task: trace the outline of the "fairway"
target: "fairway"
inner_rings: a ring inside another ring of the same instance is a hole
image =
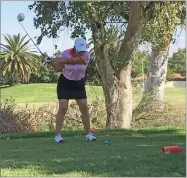
[[[21,84],[12,87],[2,88],[1,91],[1,97],[2,101],[3,99],[8,97],[12,97],[15,99],[16,103],[40,103],[53,102],[57,102],[56,89],[56,84]],[[165,88],[165,100],[167,100],[173,102],[185,103],[185,88]],[[98,98],[104,98],[102,86],[89,86],[87,85],[86,87],[88,99],[90,100],[94,100]],[[142,92],[141,88],[139,92],[138,90],[138,95],[142,95]]]
[[[55,102],[57,101],[56,90],[56,84],[21,84],[12,87],[2,88],[1,91],[2,99],[9,97],[13,97],[15,99],[16,103],[34,103]],[[96,98],[97,97],[101,98],[103,95],[102,88],[100,87],[90,86],[86,86],[87,93],[88,97],[90,97],[91,100]]]
[[[45,133],[38,135],[30,134],[32,135],[17,134],[12,138],[4,135],[1,142],[2,144],[1,148],[2,162],[2,176],[96,176],[111,176],[115,177],[119,176],[123,177],[127,176],[129,177],[133,176],[144,177],[157,177],[165,176],[163,177],[181,176],[185,177],[186,173],[186,168],[185,164],[186,160],[185,151],[185,128],[167,128],[169,129],[164,128],[159,129],[123,130],[100,131],[97,135],[97,142],[88,142],[84,140],[84,136],[80,132],[73,134],[64,133],[65,140],[65,144],[58,144],[54,143],[53,133]],[[183,146],[184,152],[179,154],[163,155],[161,153],[161,148],[166,145],[176,145]],[[110,142],[107,147],[103,144],[106,139]]]

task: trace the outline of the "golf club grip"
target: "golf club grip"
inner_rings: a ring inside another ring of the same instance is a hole
[[[45,55],[43,54],[35,43],[30,36],[24,27],[21,23],[22,22],[19,22],[22,27],[26,33],[29,37],[30,39],[38,50],[43,57]]]

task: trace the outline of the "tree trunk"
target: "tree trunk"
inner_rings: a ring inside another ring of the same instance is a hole
[[[118,123],[118,116],[117,112],[118,110],[117,106],[118,100],[118,93],[117,89],[114,85],[115,82],[114,81],[113,85],[104,85],[103,83],[103,89],[105,97],[105,102],[107,114],[106,124],[106,128],[120,128],[119,124]]]
[[[132,117],[132,93],[131,76],[131,65],[128,65],[125,69],[121,70],[120,74],[119,85],[119,91],[118,95],[119,99],[119,106],[118,104],[119,112],[119,116],[118,121],[121,128],[129,128],[131,127]]]
[[[149,95],[151,96],[151,100],[153,101],[157,101],[162,102],[164,97],[164,88],[166,80],[167,69],[168,61],[168,53],[170,44],[168,43],[166,47],[167,48],[152,48],[151,58],[149,66],[149,75],[145,85],[145,90],[144,95],[148,94]]]
[[[97,66],[99,67],[99,71],[101,75],[101,80],[105,96],[105,101],[107,113],[107,117],[106,126],[108,128],[130,128],[132,120],[132,96],[131,75],[132,61],[134,57],[134,54],[139,44],[141,37],[141,33],[146,21],[144,17],[143,12],[142,2],[130,2],[130,12],[128,25],[124,40],[123,40],[118,57],[120,62],[119,66],[116,66],[115,72],[113,68],[112,68],[108,54],[107,48],[105,44],[105,32],[104,28],[101,23],[96,20],[92,22],[92,34],[94,42],[94,49],[96,54],[96,58]],[[96,17],[96,13],[93,9],[93,17]]]
[[[140,120],[149,120],[150,118],[154,118],[155,116],[160,114],[160,111],[163,111],[164,107],[163,108],[164,89],[166,78],[168,59],[168,54],[170,43],[165,43],[165,47],[162,46],[162,48],[156,47],[152,48],[151,58],[148,71],[149,74],[148,79],[145,84],[145,90],[143,94],[141,101],[133,112],[133,121],[134,123]]]
[[[102,84],[105,97],[105,102],[107,114],[106,127],[109,128],[130,128],[131,124],[132,114],[132,96],[131,75],[131,65],[128,65],[125,69],[121,70],[119,79],[117,79],[111,66],[110,63],[108,56],[108,51],[104,48],[100,47],[100,53],[98,53],[100,57],[97,61],[99,69],[99,72],[102,72],[101,79]]]
[[[14,86],[14,74],[12,72],[10,75],[10,83],[9,81],[10,86]]]
[[[118,90],[117,83],[118,83],[117,79],[114,74],[114,72],[109,60],[107,47],[105,45],[102,47],[97,48],[97,43],[95,43],[96,48],[98,56],[96,57],[99,71],[101,78],[101,82],[102,84],[105,97],[105,104],[107,113],[106,126],[108,128],[119,128],[118,123],[117,125],[118,116],[117,112],[118,110],[117,106],[118,96]]]
[[[141,2],[131,2],[130,5],[130,12],[128,25],[124,40],[123,41],[120,49],[119,56],[122,62],[118,67],[117,75],[119,80],[118,93],[119,102],[118,107],[118,123],[120,126],[120,128],[130,128],[132,123],[132,93],[131,74],[131,70],[135,52],[138,46],[141,39],[142,30],[145,24],[146,24],[146,20],[143,16],[143,9],[141,6]]]

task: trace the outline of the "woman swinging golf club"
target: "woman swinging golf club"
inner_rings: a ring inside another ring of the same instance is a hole
[[[63,125],[64,118],[68,108],[68,105],[69,99],[75,99],[79,107],[80,111],[82,115],[82,119],[86,136],[86,140],[91,141],[96,140],[96,139],[90,131],[90,120],[87,103],[87,99],[85,87],[85,79],[84,81],[85,73],[86,69],[90,59],[90,54],[87,50],[87,44],[84,38],[77,38],[74,43],[74,48],[63,51],[60,58],[53,58],[51,59],[48,57],[45,58],[45,63],[49,63],[54,69],[55,70],[59,72],[61,71],[61,74],[58,81],[57,88],[57,94],[59,101],[59,107],[58,112],[56,118],[56,131],[55,142],[62,143],[64,142],[64,139],[61,134],[61,130]]]

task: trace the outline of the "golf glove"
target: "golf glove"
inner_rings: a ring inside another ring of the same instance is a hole
[[[47,56],[44,58],[45,63],[44,61],[45,64],[49,64],[51,62],[51,58]]]

